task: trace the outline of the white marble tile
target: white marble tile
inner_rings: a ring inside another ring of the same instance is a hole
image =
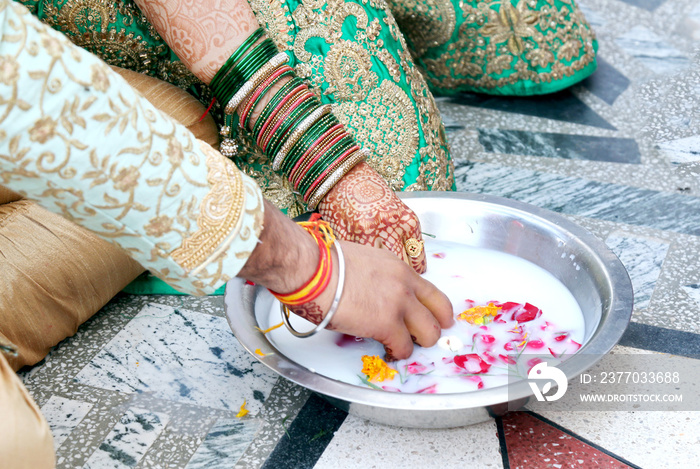
[[[585,4],[581,2],[577,2],[580,10],[583,14],[585,18],[591,26],[595,29],[602,27],[606,24],[605,17],[596,10],[592,9]]]
[[[224,318],[173,308],[169,306],[152,304],[145,307],[77,375],[76,381],[82,384],[129,393],[149,393],[159,398],[218,409],[237,410],[245,400],[251,415],[257,414],[278,377],[248,354],[238,343]]]
[[[44,405],[41,410],[48,423],[52,433],[54,442],[54,449],[58,449],[92,408],[93,404],[69,399],[58,396],[52,396]]]
[[[669,248],[669,243],[645,238],[636,237],[622,233],[613,233],[606,239],[606,243],[614,253],[618,256],[630,275],[634,291],[634,306],[638,309],[642,309],[648,306],[661,270],[662,265]]]
[[[694,299],[697,304],[700,310],[700,284],[694,284],[692,285],[687,285],[682,287],[682,289],[690,298]]]
[[[384,469],[405,469],[410,467],[443,469],[447,467],[462,468],[503,468],[495,421],[491,420],[480,424],[452,429],[413,429],[383,426],[349,415],[315,466],[315,469],[347,469],[380,467]]]
[[[94,453],[90,457],[83,467],[85,469],[105,469],[110,468],[117,469],[135,467],[151,446],[168,423],[169,417],[165,414],[132,407],[126,412]]]
[[[657,143],[658,148],[668,161],[674,164],[685,164],[700,161],[700,135],[695,135],[693,136],[680,139]]]
[[[185,469],[227,469],[233,467],[253,440],[262,423],[260,419],[249,419],[221,419],[212,427],[204,440],[187,465]]]
[[[617,44],[627,53],[635,58],[650,70],[658,74],[664,74],[673,73],[687,68],[691,65],[691,61],[680,51],[668,44],[668,42],[650,30],[643,26],[637,25],[616,39]]]

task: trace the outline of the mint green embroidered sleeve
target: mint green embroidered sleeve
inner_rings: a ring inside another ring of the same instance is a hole
[[[239,272],[256,245],[262,226],[263,205],[260,189],[230,162],[206,144],[195,139],[189,131],[159,111],[130,87],[102,61],[76,46],[32,17],[26,8],[8,0],[0,0],[0,183],[91,230],[103,238],[119,245],[146,268],[179,290],[194,294],[211,293]]]

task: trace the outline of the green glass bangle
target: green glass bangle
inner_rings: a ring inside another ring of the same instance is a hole
[[[264,124],[267,121],[274,110],[285,97],[295,88],[302,84],[304,82],[298,77],[294,77],[282,86],[267,104],[262,111],[253,129],[253,133],[256,140]]]
[[[277,54],[277,50],[274,42],[270,39],[266,39],[259,44],[238,63],[232,67],[231,71],[223,80],[218,88],[220,93],[217,97],[220,103],[228,103],[233,96],[254,73]]]
[[[293,168],[295,163],[300,159],[308,148],[322,136],[324,132],[331,128],[335,124],[333,123],[334,117],[332,114],[326,114],[314,123],[297,141],[291,149],[281,164],[280,168],[283,173],[288,176]]]
[[[245,120],[242,124],[242,128],[248,129],[249,127],[251,116],[258,105],[262,99],[269,91],[272,88],[281,80],[287,77],[294,76],[294,69],[285,72],[281,74],[272,81],[265,89],[261,91],[252,104],[249,112]]]
[[[354,139],[348,134],[339,141],[313,164],[311,168],[306,174],[301,177],[297,190],[302,194],[305,194],[311,186],[322,173],[338,159],[341,155],[355,144]]]
[[[285,120],[285,121],[278,129],[270,140],[270,142],[267,146],[267,152],[272,159],[277,154],[286,138],[293,127],[296,127],[301,120],[309,114],[310,114],[311,110],[317,107],[311,99],[306,99],[295,108]]]
[[[211,81],[209,86],[216,96],[216,88],[218,87],[219,83],[235,64],[253,45],[264,33],[262,26],[253,32],[232,54],[217,72]]]
[[[318,148],[314,148],[309,155],[307,155],[302,161],[297,160],[302,166],[293,175],[291,170],[287,175],[288,178],[293,184],[302,189],[317,177],[327,166],[329,161],[333,159],[336,150],[342,150],[346,137],[341,135],[341,139],[331,147],[322,152],[322,145],[330,143],[328,142],[314,142],[313,145],[319,144]],[[310,168],[305,166],[311,164]],[[337,134],[334,138],[338,138]],[[306,171],[300,173],[298,171]]]
[[[301,158],[307,149],[323,135],[323,133],[339,122],[332,113],[330,113],[325,115],[317,121],[304,133],[290,150],[287,156],[282,163],[281,167],[285,174],[289,173],[293,167],[295,162]]]

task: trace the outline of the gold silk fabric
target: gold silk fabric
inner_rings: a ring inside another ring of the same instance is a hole
[[[5,359],[5,355],[0,351],[0,415],[2,419],[0,426],[0,459],[3,469],[51,469],[55,467],[55,455],[53,445],[53,439],[48,425],[37,406],[18,377],[10,367]],[[0,334],[0,345],[3,338]]]
[[[323,102],[333,104],[333,111],[348,128],[361,146],[371,151],[369,162],[385,179],[393,190],[452,190],[454,185],[453,169],[441,119],[433,98],[422,75],[414,65],[409,51],[385,1],[344,1],[252,0],[250,3],[260,22],[281,49],[289,54],[298,74],[305,78]],[[93,0],[43,0],[25,2],[42,21],[67,35],[73,42],[103,58],[107,63],[155,76],[187,89],[208,105],[211,98],[210,91],[185,70],[132,1],[104,2]],[[262,187],[264,196],[292,217],[306,210],[299,198],[295,196],[285,178],[272,171],[270,161],[246,138],[242,136],[241,147],[246,151],[235,163]],[[137,63],[136,57],[143,57],[142,62]],[[221,117],[215,106],[214,115]]]
[[[117,293],[145,269],[119,247],[102,239],[85,229],[51,212],[28,199],[0,205],[0,285],[4,285],[0,297],[0,334],[17,347],[17,356],[7,358],[11,367],[16,370],[26,365],[33,365],[45,357],[53,346],[65,338],[75,334],[79,325],[91,317]]]
[[[193,294],[210,294],[235,275],[245,263],[255,246],[262,227],[263,209],[261,194],[255,183],[209,145],[195,139],[191,132],[148,102],[103,62],[72,44],[63,36],[38,22],[24,7],[6,0],[0,0],[0,97],[0,182],[46,208],[89,229],[102,238],[118,245],[143,266],[178,290]]]

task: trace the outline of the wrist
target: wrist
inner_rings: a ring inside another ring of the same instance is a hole
[[[260,235],[258,243],[238,276],[275,291],[288,292],[297,289],[313,276],[319,261],[319,249],[312,236],[265,200],[263,229]]]

